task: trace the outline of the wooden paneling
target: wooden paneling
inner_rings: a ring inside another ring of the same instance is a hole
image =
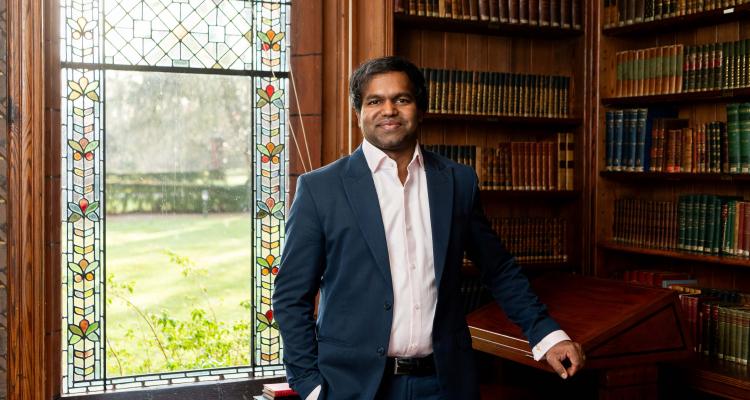
[[[53,349],[48,348],[53,338],[44,318],[47,314],[45,278],[49,278],[46,262],[55,262],[45,259],[45,213],[50,205],[45,197],[45,114],[44,110],[45,80],[43,15],[43,2],[38,0],[26,1],[8,1],[8,86],[11,113],[10,117],[8,149],[9,181],[9,248],[8,291],[9,295],[8,338],[9,357],[8,362],[8,393],[10,399],[37,399],[50,398],[56,393],[47,379],[59,382],[59,378],[49,375],[55,369],[46,363]],[[54,361],[60,365],[59,356]],[[50,307],[58,303],[53,300]]]

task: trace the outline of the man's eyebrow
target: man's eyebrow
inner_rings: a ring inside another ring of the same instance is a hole
[[[414,96],[411,92],[405,91],[406,92],[402,92],[396,93],[390,96],[391,97],[393,98],[406,96],[410,97],[414,97]],[[368,94],[363,98],[367,99],[372,98],[379,98],[388,97],[380,94]]]

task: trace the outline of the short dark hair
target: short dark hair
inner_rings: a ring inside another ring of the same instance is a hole
[[[356,112],[360,112],[362,105],[362,91],[375,75],[391,72],[402,72],[406,74],[411,83],[413,94],[415,98],[417,107],[421,112],[426,112],[428,105],[428,94],[424,77],[419,68],[408,60],[402,57],[394,56],[390,56],[367,60],[356,69],[352,74],[350,78],[349,91],[350,101]]]

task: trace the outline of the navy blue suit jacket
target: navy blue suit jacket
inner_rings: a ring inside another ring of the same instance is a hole
[[[286,240],[273,298],[274,315],[279,324],[284,346],[284,358],[289,384],[305,398],[317,385],[322,385],[321,399],[371,399],[375,396],[384,371],[392,321],[393,292],[386,239],[374,182],[361,148],[351,155],[299,178],[295,198],[286,224]],[[465,251],[480,269],[483,281],[511,319],[522,327],[532,347],[545,336],[559,327],[548,315],[545,307],[530,290],[527,279],[493,232],[482,211],[476,175],[472,169],[422,149],[426,174],[432,229],[437,297],[437,305],[432,331],[434,355],[439,380],[452,399],[479,398],[470,336],[460,298],[460,269]],[[320,291],[317,322],[313,315],[316,294]]]

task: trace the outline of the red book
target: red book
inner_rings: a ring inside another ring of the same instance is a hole
[[[263,384],[263,391],[264,397],[272,399],[283,397],[296,396],[300,395],[290,387],[288,383],[274,383],[270,384]]]

